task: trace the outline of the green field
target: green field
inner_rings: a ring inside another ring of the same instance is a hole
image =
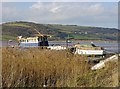
[[[70,25],[53,24],[38,24],[30,22],[8,22],[10,23],[6,23],[2,24],[2,32],[3,38],[4,40],[11,39],[16,39],[14,38],[20,35],[24,36],[22,37],[36,36],[34,35],[39,34],[34,30],[33,29],[33,28],[37,29],[40,33],[50,35],[52,35],[52,38],[49,39],[54,40],[65,40],[68,36],[68,35],[72,36],[75,40],[82,40],[80,39],[85,40],[115,40],[113,41],[117,40],[117,37],[118,29],[113,28],[109,28],[95,27],[84,26]]]
[[[3,35],[0,37],[0,41],[5,41],[12,40],[16,40],[16,37],[11,36],[7,35]]]

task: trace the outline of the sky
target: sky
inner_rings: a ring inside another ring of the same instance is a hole
[[[118,4],[117,0],[116,1],[110,0],[108,0],[112,2],[100,2],[99,0],[95,2],[94,2],[95,0],[91,2],[88,2],[88,0],[84,0],[84,2],[78,2],[75,0],[71,0],[64,2],[57,2],[57,0],[44,0],[44,2],[41,0],[35,2],[31,1],[27,2],[13,2],[16,0],[4,0],[2,3],[2,14],[1,19],[2,17],[2,21],[1,23],[5,22],[20,21],[25,21],[38,23],[45,24],[61,24],[86,26],[106,27],[109,28],[118,28]]]
[[[0,0],[3,2],[39,2],[37,1],[42,2],[74,2],[72,1],[77,2],[119,2],[119,0]]]

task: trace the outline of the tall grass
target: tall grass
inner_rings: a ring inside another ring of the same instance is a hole
[[[45,86],[52,87],[73,87],[77,86],[76,83],[77,76],[85,73],[89,70],[89,66],[85,60],[86,60],[86,57],[77,55],[74,55],[67,51],[53,51],[45,49],[42,50],[37,48],[31,48],[26,50],[22,50],[14,48],[4,48],[2,52],[3,56],[3,63],[2,61],[3,67],[2,73],[3,79],[3,87],[41,87]]]
[[[25,50],[17,48],[3,48],[2,51],[3,60],[2,61],[2,83],[3,87],[84,87],[103,86],[117,86],[117,85],[115,81],[114,84],[116,84],[116,85],[110,84],[114,77],[113,74],[114,74],[113,69],[115,69],[117,65],[117,64],[113,62],[108,64],[104,69],[99,70],[95,71],[91,71],[90,69],[91,65],[87,63],[87,57],[85,56],[75,55],[71,54],[68,50],[66,51],[59,51],[51,50],[36,48],[30,48]]]

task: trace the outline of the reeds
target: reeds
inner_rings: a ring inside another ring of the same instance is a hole
[[[76,79],[78,75],[81,75],[85,73],[89,70],[89,66],[85,60],[86,60],[86,57],[81,56],[77,55],[74,55],[67,51],[56,51],[44,49],[35,48],[31,48],[24,50],[13,48],[3,48],[2,55],[3,53],[3,58],[2,62],[3,66],[2,72],[3,80],[3,87],[41,87],[45,86],[52,87],[64,87],[77,86],[76,83]]]
[[[91,71],[90,69],[91,65],[87,63],[87,57],[85,56],[79,55],[75,55],[69,52],[68,50],[64,51],[58,51],[45,49],[37,48],[22,49],[16,48],[2,48],[2,83],[3,87],[84,87],[103,86],[107,86],[107,82],[110,80],[106,81],[108,76],[111,74],[112,76],[112,70],[115,66],[116,68],[116,63],[111,63],[103,69],[95,71]],[[101,80],[104,83],[100,83]],[[110,86],[115,86],[113,85],[112,85]]]

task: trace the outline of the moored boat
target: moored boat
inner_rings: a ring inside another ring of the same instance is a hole
[[[93,45],[95,44],[85,45],[77,44],[73,47],[75,48],[75,54],[89,55],[104,55],[105,53],[105,52],[104,48],[97,46]]]
[[[49,46],[47,38],[47,36],[42,36],[30,37],[24,38],[21,36],[18,37],[18,42],[20,47],[34,47],[45,46]]]

